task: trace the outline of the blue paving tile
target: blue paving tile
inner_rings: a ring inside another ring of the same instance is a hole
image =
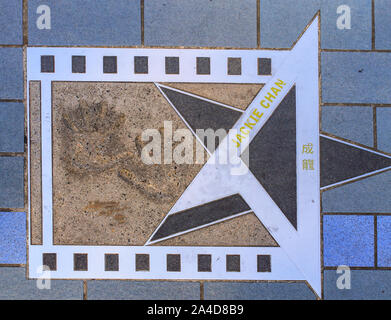
[[[391,108],[383,108],[379,107],[378,109],[377,107],[377,135],[378,149],[387,152],[391,153]]]
[[[266,48],[290,48],[319,9],[321,4],[319,0],[300,0],[287,2],[286,0],[262,0],[260,3],[260,35],[261,47]]]
[[[24,157],[0,157],[0,208],[24,208]]]
[[[250,283],[228,282],[206,282],[204,285],[204,296],[205,300],[303,300],[316,299],[316,297],[304,282],[291,283],[281,283],[276,282],[270,283]]]
[[[22,48],[0,48],[0,99],[23,99],[23,53]]]
[[[346,212],[357,213],[362,212],[367,213],[371,212],[376,213],[391,213],[391,190],[390,186],[391,178],[391,171],[387,171],[358,181],[325,191],[322,194],[322,207],[324,212]]]
[[[322,101],[328,103],[389,103],[391,100],[391,87],[384,84],[391,82],[391,53],[371,52],[323,52],[321,57],[322,63]]]
[[[145,45],[194,46],[214,46],[237,47],[256,47],[257,43],[257,33],[256,22],[257,24],[256,0],[244,0],[240,1],[230,0],[189,0],[185,1],[177,0],[149,0],[145,2]]]
[[[383,267],[391,267],[391,216],[377,216],[377,236],[378,244],[377,242],[378,254],[378,266]]]
[[[376,0],[375,3],[375,45],[376,49],[391,49],[391,33],[389,27],[391,23],[390,6],[389,0]]]
[[[109,45],[115,46],[124,45],[137,45],[141,43],[141,24],[140,1],[116,0],[85,0],[53,1],[31,0],[28,3],[29,7],[28,11],[29,31],[29,44],[36,45]],[[37,8],[41,5],[48,5],[51,12],[51,29],[38,29],[37,24],[37,19],[42,14],[37,14]]]
[[[88,300],[129,300],[133,299],[144,300],[159,300],[163,299],[174,300],[196,300],[200,298],[200,284],[195,282],[187,282],[141,281],[124,281],[102,280],[98,280],[96,281],[88,281]]]
[[[324,270],[324,299],[329,300],[378,300],[391,299],[391,272],[387,270],[351,270],[350,278],[351,278],[351,289],[338,289],[336,284],[337,280],[342,274],[337,274],[335,270]]]
[[[372,45],[372,21],[371,0],[323,0],[321,8],[321,34],[322,48],[333,49],[371,49]],[[342,15],[337,13],[337,8],[342,5],[346,5],[350,8],[351,22],[351,29],[339,29],[337,26],[337,18]]]
[[[0,0],[0,10],[1,14],[0,23],[0,31],[1,29],[0,38],[0,44],[19,45],[23,44],[22,13],[22,0],[15,0],[11,1],[5,0]]]
[[[0,212],[0,264],[26,264],[26,217],[25,213],[21,212]]]
[[[371,107],[349,107],[325,106],[322,109],[322,131],[344,138],[369,146],[373,146],[373,111]]]
[[[0,103],[0,152],[24,152],[24,103]]]
[[[37,289],[37,280],[26,280],[26,272],[25,268],[0,267],[0,300],[77,300],[81,300],[83,297],[83,282],[74,280],[51,280],[50,285],[50,289]]]
[[[337,266],[341,265],[354,266],[374,266],[374,220],[373,216],[335,215],[324,215],[323,220],[324,257],[324,266]]]

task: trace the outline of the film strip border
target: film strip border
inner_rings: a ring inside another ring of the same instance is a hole
[[[302,275],[293,264],[287,266],[285,253],[281,248],[231,247],[148,247],[62,246],[45,247],[39,246],[30,246],[29,278],[35,278],[42,277],[42,266],[46,266],[50,273],[50,278],[57,279],[79,279],[176,279],[267,280],[304,280]]]
[[[192,49],[144,49],[80,48],[28,48],[27,60],[28,80],[77,81],[115,81],[148,82],[166,81],[173,82],[198,82],[221,83],[266,83],[284,60],[289,51],[283,50],[214,50]]]

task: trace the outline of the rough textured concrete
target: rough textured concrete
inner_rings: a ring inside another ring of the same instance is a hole
[[[166,240],[157,243],[157,245],[174,246],[278,246],[278,245],[268,231],[254,214],[250,213],[233,219],[204,228]]]
[[[141,140],[142,130],[154,128],[163,134],[164,120],[172,121],[173,130],[186,127],[173,109],[159,92],[153,84],[96,83],[55,83],[53,88],[54,150],[53,165],[54,178],[53,182],[54,198],[54,243],[62,244],[143,245],[200,169],[202,165],[175,164],[163,165],[148,165],[141,162],[141,152],[146,143]],[[139,108],[128,108],[135,104]]]

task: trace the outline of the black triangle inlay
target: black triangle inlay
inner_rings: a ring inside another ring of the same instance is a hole
[[[240,213],[251,210],[250,208],[243,198],[238,194],[236,194],[231,196],[213,201],[208,203],[179,212],[168,216],[151,239],[153,241],[175,234],[203,226]]]
[[[173,105],[187,122],[194,132],[198,129],[206,129],[210,128],[216,131],[221,128],[228,132],[243,113],[221,106],[180,92],[163,87],[160,87],[161,89]],[[219,141],[215,141],[215,148],[208,143],[207,145],[206,137],[199,136],[204,143],[212,153],[216,147],[217,148]]]
[[[320,179],[321,187],[327,186],[339,182],[381,169],[386,167],[391,166],[391,159],[387,157],[356,147],[324,137],[320,137]]]
[[[293,226],[297,229],[297,198],[296,165],[296,92],[294,86],[284,98],[265,124],[250,143],[249,148],[249,168]],[[248,150],[243,151],[248,153]]]

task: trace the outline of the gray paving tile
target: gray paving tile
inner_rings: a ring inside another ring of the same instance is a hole
[[[196,282],[176,282],[154,281],[123,281],[101,280],[97,280],[95,281],[88,281],[88,300],[95,300],[105,299],[110,300],[130,300],[134,299],[145,300],[196,300],[200,299],[200,284]]]
[[[371,49],[372,45],[372,19],[371,0],[322,0],[321,9],[321,34],[322,48],[333,49]],[[337,26],[337,18],[345,13],[337,14],[337,8],[342,5],[347,5],[350,9],[351,22],[350,29],[339,29]]]
[[[361,212],[386,213],[390,213],[391,203],[391,188],[389,187],[391,179],[391,171],[387,171],[358,181],[325,191],[322,194],[322,207],[324,212],[344,212],[357,213]]]
[[[286,0],[261,0],[260,5],[260,35],[261,47],[266,48],[290,48],[319,9],[320,7],[320,0],[299,0],[287,2]]]
[[[344,274],[337,274],[335,270],[324,270],[324,299],[329,300],[372,300],[391,299],[391,272],[387,270],[351,270],[350,277],[351,281],[351,285],[350,289],[339,289],[337,286],[337,278]]]
[[[0,103],[0,152],[24,152],[24,103]]]
[[[0,182],[1,180],[0,189],[0,208],[24,208],[24,157],[0,157]]]
[[[23,212],[0,212],[0,263],[5,264],[26,264],[26,214]]]
[[[243,0],[239,1],[233,0],[189,0],[185,1],[177,0],[149,0],[145,2],[145,45],[178,46],[214,46],[237,47],[254,47],[257,45],[256,10],[256,0]]]
[[[375,3],[375,49],[391,49],[391,34],[389,28],[391,21],[390,8],[390,4],[388,0],[376,0]]]
[[[77,300],[81,300],[83,297],[83,282],[74,280],[50,280],[50,289],[38,289],[36,280],[26,280],[26,272],[25,268],[0,267],[0,300]]]
[[[111,45],[115,46],[126,45],[137,45],[141,43],[141,24],[140,1],[116,0],[84,0],[52,1],[30,0],[28,3],[28,25],[29,44],[36,45]],[[37,24],[37,20],[41,14],[37,14],[37,8],[43,4],[49,5],[51,16],[51,29],[38,29]]]
[[[391,108],[387,108],[383,107],[385,108],[377,108],[377,137],[378,149],[381,150],[391,153]]]
[[[346,106],[342,107],[334,106],[324,106],[322,109],[321,121],[322,131],[347,139],[369,146],[373,146],[373,111],[372,107],[364,107]]]
[[[0,36],[0,44],[19,45],[23,44],[22,7],[22,0],[15,0],[11,1],[5,0],[0,0],[0,13],[1,11],[0,28],[1,31]]]
[[[377,238],[378,260],[378,266],[383,267],[391,267],[391,249],[390,251],[391,245],[391,216],[377,216]]]
[[[354,266],[374,266],[374,220],[373,216],[345,215],[324,215],[323,220],[324,259],[324,266],[337,266],[341,265]]]
[[[23,52],[22,48],[0,48],[0,99],[23,99]]]
[[[204,296],[205,300],[301,300],[316,299],[315,296],[305,283],[300,282],[294,283],[283,283],[279,282],[269,283],[254,283],[220,282],[205,282],[204,287]]]
[[[371,52],[323,52],[321,57],[322,65],[322,102],[331,103],[388,103],[391,99],[391,87],[383,85],[391,81],[391,53]]]

